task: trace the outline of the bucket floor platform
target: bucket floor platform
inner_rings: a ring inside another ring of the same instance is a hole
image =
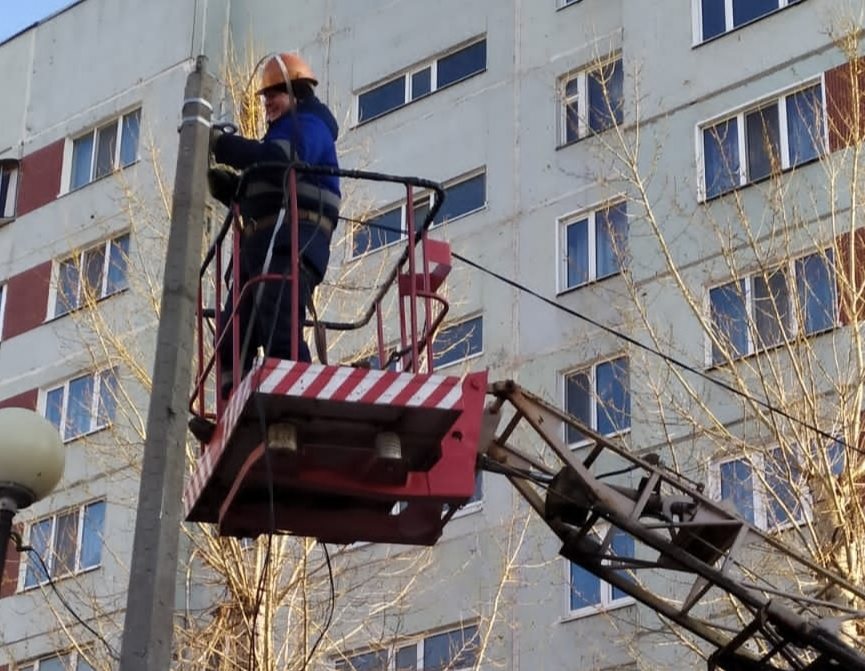
[[[486,386],[486,372],[462,377],[407,373],[264,359],[243,379],[228,402],[213,437],[200,456],[183,495],[188,521],[217,524],[221,535],[253,537],[270,531],[316,537],[325,542],[345,543],[363,541],[430,545],[436,542],[450,516],[472,496],[475,484],[475,465]]]

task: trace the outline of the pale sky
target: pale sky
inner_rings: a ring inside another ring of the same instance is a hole
[[[45,18],[65,7],[74,4],[75,0],[0,0],[0,42],[37,21]]]

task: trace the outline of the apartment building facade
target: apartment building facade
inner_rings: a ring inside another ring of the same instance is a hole
[[[182,87],[197,54],[205,53],[218,76],[238,54],[253,61],[268,52],[299,49],[320,76],[319,94],[343,126],[339,147],[342,165],[434,179],[444,184],[448,197],[432,231],[469,259],[558,302],[560,311],[474,268],[456,263],[448,284],[451,314],[436,344],[436,364],[451,373],[489,368],[491,379],[511,378],[636,450],[668,453],[676,445],[680,467],[769,528],[787,513],[765,499],[780,475],[749,477],[755,462],[722,451],[698,429],[701,422],[750,430],[748,409],[704,380],[679,381],[668,365],[615,335],[622,332],[707,372],[752,359],[794,333],[808,342],[841,336],[854,314],[842,304],[831,247],[845,233],[827,222],[840,205],[824,193],[826,158],[844,150],[851,104],[845,89],[850,67],[829,34],[847,5],[833,0],[704,0],[633,3],[596,0],[420,3],[413,0],[301,3],[212,1],[190,3],[84,0],[0,45],[0,65],[15,93],[0,104],[0,405],[36,408],[58,426],[68,450],[66,475],[56,494],[18,516],[25,540],[42,551],[58,588],[77,595],[73,605],[119,648],[137,490],[137,471],[147,400],[144,382],[151,368],[167,216],[164,191],[172,183]],[[702,668],[703,662],[632,599],[557,556],[557,541],[526,511],[505,479],[483,474],[475,499],[457,514],[423,562],[422,574],[382,577],[408,550],[358,546],[344,552],[344,580],[405,594],[391,607],[365,618],[373,599],[352,596],[352,617],[334,621],[320,668],[350,670]],[[35,671],[91,668],[86,653],[69,645],[41,567],[12,557],[5,568],[0,613],[6,665]],[[406,205],[402,195],[381,186],[347,185],[345,216],[373,222],[377,227],[344,225],[332,255],[332,278],[393,262],[405,237]],[[803,207],[802,225],[750,225],[779,212],[766,185],[793,179]],[[787,265],[780,274],[764,270],[770,252]],[[216,118],[231,118],[227,99],[214,102]],[[576,451],[585,447],[580,434],[566,433]],[[783,249],[766,251],[769,239],[784,240]],[[360,281],[349,299],[365,299]],[[338,353],[351,359],[354,341]]]

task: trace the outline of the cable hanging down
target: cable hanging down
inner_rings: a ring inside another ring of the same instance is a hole
[[[80,624],[101,643],[102,643],[114,661],[120,661],[120,655],[106,639],[80,616],[72,607],[59,590],[51,575],[46,563],[40,553],[33,547],[29,545],[24,545],[21,535],[16,532],[12,532],[11,536],[15,544],[15,549],[19,552],[25,552],[32,555],[37,559],[50,587],[65,608],[75,619]]]

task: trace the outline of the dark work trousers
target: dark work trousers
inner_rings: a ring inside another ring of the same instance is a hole
[[[259,346],[263,348],[266,356],[291,360],[291,347],[293,336],[298,339],[298,361],[311,362],[310,350],[302,338],[302,330],[310,297],[315,287],[322,279],[300,259],[299,288],[299,303],[297,332],[292,335],[291,322],[291,283],[286,279],[277,279],[259,282],[249,286],[238,309],[240,332],[240,357],[247,331],[251,328],[251,337],[242,368],[244,374],[250,369]],[[265,229],[241,240],[240,284],[244,287],[251,278],[264,273],[288,276],[291,271],[291,252],[287,234],[278,236],[268,269],[262,268],[265,262],[272,229]],[[227,386],[231,384],[232,356],[232,326],[230,320],[234,288],[228,291],[220,321],[221,327],[226,329],[226,335],[220,348],[220,363],[223,370],[223,397]]]

